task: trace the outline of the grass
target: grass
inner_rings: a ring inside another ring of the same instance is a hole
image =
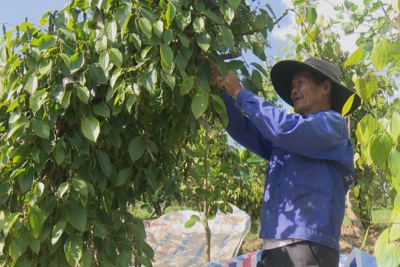
[[[392,208],[384,208],[380,209],[373,209],[372,212],[372,219],[373,223],[378,224],[388,224],[390,221],[391,214]]]

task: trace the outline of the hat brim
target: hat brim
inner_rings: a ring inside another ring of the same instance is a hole
[[[291,99],[291,88],[292,80],[294,76],[298,71],[302,70],[307,69],[325,76],[332,82],[331,98],[332,102],[331,105],[331,109],[342,114],[342,109],[349,97],[355,94],[353,102],[350,108],[343,116],[347,115],[351,113],[357,109],[361,105],[361,100],[359,96],[352,90],[348,88],[329,76],[329,75],[311,65],[299,61],[293,60],[284,60],[277,63],[272,67],[270,76],[273,85],[275,89],[278,94],[285,102],[291,106],[293,106],[293,103]]]

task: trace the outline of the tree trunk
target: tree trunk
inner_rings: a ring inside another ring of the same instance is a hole
[[[210,262],[211,260],[211,233],[208,222],[208,202],[207,198],[205,198],[203,204],[203,216],[204,214],[203,223],[205,231],[205,262]],[[209,127],[208,122],[206,118],[204,118],[205,137],[204,152],[203,158],[204,164],[203,188],[204,190],[208,190],[208,149],[209,131]]]
[[[363,238],[364,234],[364,228],[362,224],[362,220],[360,215],[357,211],[356,213],[357,208],[356,197],[354,193],[354,182],[353,182],[348,191],[346,196],[347,206],[346,211],[349,219],[350,219],[354,232],[358,238]],[[351,134],[350,130],[351,124],[351,116],[348,116],[347,119],[348,128],[349,130],[349,134]]]
[[[352,185],[349,190],[346,196],[347,206],[346,212],[348,216],[349,220],[350,219],[353,230],[357,237],[362,238],[364,237],[365,230],[362,224],[361,216],[360,215],[356,210],[357,205],[355,201],[354,189],[354,185]]]

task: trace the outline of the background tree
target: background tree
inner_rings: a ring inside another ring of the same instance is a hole
[[[145,242],[145,232],[142,222],[129,212],[129,206],[143,200],[160,209],[160,200],[167,201],[178,197],[181,180],[175,167],[182,161],[182,148],[195,146],[196,137],[203,117],[212,118],[216,114],[226,123],[224,106],[217,92],[213,92],[208,84],[209,70],[203,60],[206,55],[219,62],[222,71],[229,69],[240,70],[247,89],[262,93],[262,76],[266,74],[264,68],[258,64],[245,65],[242,61],[222,61],[240,56],[242,50],[252,50],[262,61],[266,58],[263,49],[267,43],[268,32],[273,26],[273,13],[269,6],[259,9],[259,1],[246,2],[238,0],[216,1],[199,0],[195,1],[177,0],[172,1],[74,0],[59,11],[44,14],[38,27],[27,21],[9,30],[3,28],[4,35],[0,49],[0,231],[0,264],[7,266],[128,266],[134,253],[137,265],[151,266],[152,250]]]
[[[356,149],[355,161],[357,175],[352,193],[356,202],[352,208],[360,213],[360,221],[365,229],[371,225],[371,208],[376,200],[388,195],[388,191],[392,188],[395,192],[395,196],[392,200],[393,210],[389,226],[380,236],[375,246],[375,254],[378,258],[378,266],[398,266],[400,262],[400,249],[395,242],[400,238],[399,225],[400,221],[399,210],[400,149],[399,145],[400,119],[399,90],[397,85],[400,71],[400,27],[399,23],[400,14],[400,1],[394,0],[388,5],[378,1],[363,1],[363,5],[356,4],[346,0],[342,6],[335,6],[337,19],[329,19],[317,14],[317,1],[305,1],[299,0],[294,2],[299,34],[295,36],[295,52],[298,57],[315,56],[326,58],[344,67],[344,79],[347,85],[354,88],[363,100],[362,107],[351,116],[350,126],[352,130],[351,137]],[[356,33],[360,35],[356,43],[358,47],[352,54],[342,51],[338,43],[339,35],[331,31],[338,26],[347,34]]]

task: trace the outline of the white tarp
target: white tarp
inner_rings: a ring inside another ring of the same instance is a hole
[[[168,213],[154,220],[145,222],[147,238],[147,242],[153,249],[155,253],[153,264],[154,267],[178,267],[183,266],[187,267],[194,266],[201,266],[205,261],[205,233],[204,226],[199,222],[190,228],[185,228],[184,225],[190,219],[191,215],[195,214],[201,217],[201,213],[189,210],[181,210]],[[219,211],[213,220],[209,220],[209,225],[211,232],[211,261],[215,261],[223,259],[228,259],[237,256],[240,247],[244,238],[250,230],[251,224],[250,215],[232,205],[233,212],[225,214]]]

